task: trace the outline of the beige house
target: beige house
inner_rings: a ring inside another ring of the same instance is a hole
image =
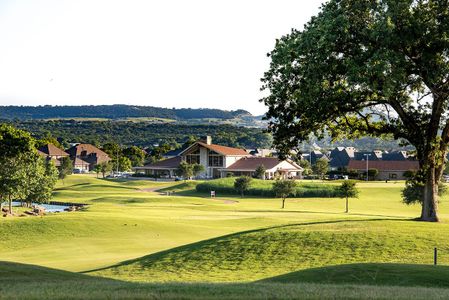
[[[53,161],[56,167],[60,167],[61,165],[61,159],[65,157],[69,157],[68,153],[52,144],[47,144],[38,148],[38,154],[45,158],[45,159]]]

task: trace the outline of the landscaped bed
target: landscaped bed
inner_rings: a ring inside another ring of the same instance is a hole
[[[295,194],[290,196],[296,197],[319,198],[327,198],[325,197],[333,198],[339,196],[339,191],[337,185],[298,182],[296,189]],[[196,190],[199,192],[209,193],[214,190],[216,193],[232,195],[237,195],[241,194],[234,188],[235,177],[231,177],[229,178],[225,178],[208,181],[196,185]],[[272,188],[274,181],[272,180],[267,180],[253,179],[248,190],[245,194],[251,196],[272,197],[276,196]]]

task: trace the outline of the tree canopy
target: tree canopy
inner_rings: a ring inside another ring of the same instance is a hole
[[[0,204],[7,199],[9,203],[9,213],[12,213],[12,201],[17,200],[24,201],[28,203],[42,203],[47,201],[51,198],[53,189],[58,178],[58,172],[54,165],[51,161],[46,161],[39,156],[35,148],[35,141],[29,133],[4,124],[0,124]]]
[[[449,123],[447,111],[449,94],[449,10],[447,1],[427,0],[332,0],[322,6],[321,12],[308,23],[303,30],[294,30],[289,34],[277,40],[275,48],[270,54],[271,64],[263,79],[263,88],[270,93],[262,100],[268,107],[269,130],[273,133],[275,147],[284,154],[297,147],[299,142],[307,140],[312,133],[319,137],[329,133],[334,139],[343,137],[352,138],[364,135],[377,136],[389,135],[408,142],[415,147],[424,181],[421,220],[438,221],[437,207],[438,182],[441,177],[449,141]]]
[[[244,194],[249,188],[252,181],[252,178],[248,176],[241,176],[237,178],[236,178],[234,182],[234,189],[241,194],[242,198],[244,195]]]
[[[296,182],[293,180],[277,179],[273,184],[273,190],[277,197],[283,198],[282,199],[282,204],[281,208],[283,209],[285,206],[285,199],[290,195],[294,195],[296,191]]]

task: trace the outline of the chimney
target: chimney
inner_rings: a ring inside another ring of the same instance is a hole
[[[201,141],[207,144],[207,145],[211,145],[212,143],[212,137],[210,136],[205,136],[201,138]]]

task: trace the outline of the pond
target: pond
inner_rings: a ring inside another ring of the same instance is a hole
[[[39,206],[45,208],[45,211],[51,213],[60,212],[64,212],[69,206],[62,205],[48,204],[43,204],[33,203],[33,206]],[[21,206],[21,203],[19,202],[13,202],[12,205],[16,207]],[[5,206],[8,204],[6,203],[2,204]]]

